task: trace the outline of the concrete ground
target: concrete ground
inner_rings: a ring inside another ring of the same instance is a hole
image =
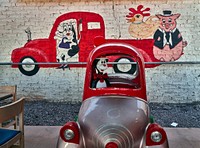
[[[56,144],[59,133],[60,126],[25,126],[25,148],[55,148],[56,146]],[[170,148],[199,148],[200,146],[200,129],[198,128],[165,128],[166,131],[168,136]]]

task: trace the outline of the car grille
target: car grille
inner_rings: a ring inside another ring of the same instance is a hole
[[[120,148],[133,148],[134,146],[134,140],[133,136],[129,130],[125,127],[122,125],[112,124],[108,124],[110,125],[103,125],[98,128],[95,133],[93,139],[95,142],[95,147],[98,148],[104,148],[107,143],[112,142],[114,142],[119,145],[117,146]]]

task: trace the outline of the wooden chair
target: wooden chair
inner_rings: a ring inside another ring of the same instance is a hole
[[[9,124],[2,127],[0,127],[0,148],[8,148],[12,146],[15,146],[16,148],[16,143],[18,144],[17,147],[24,148],[24,98],[22,98],[14,102],[0,107],[0,123],[7,121],[14,118],[16,116],[18,117],[18,121],[16,121],[17,125],[17,128],[15,129],[11,128],[12,124],[11,126],[9,122]]]

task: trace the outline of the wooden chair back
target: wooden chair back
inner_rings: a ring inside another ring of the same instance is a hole
[[[19,134],[18,134],[2,145],[0,145],[0,148],[7,148],[15,144],[16,144],[17,141],[19,141],[19,144],[20,148],[24,148],[24,98],[22,98],[14,102],[0,107],[0,123],[2,123],[11,119],[12,119],[17,116],[18,117],[18,121],[16,122],[17,127],[18,128],[14,129],[9,128],[10,124],[1,128],[0,129],[12,130],[20,131]],[[0,135],[1,138],[1,136],[3,137],[5,135]]]
[[[9,101],[10,102],[8,103],[13,102],[17,100],[17,85],[7,85],[3,86],[0,86],[0,101],[7,100]],[[16,116],[15,118],[12,122],[11,124],[14,125],[14,126],[16,130],[16,123],[15,123],[17,119],[16,120]],[[2,127],[2,123],[0,121],[0,127]]]
[[[0,86],[0,93],[2,93],[7,94],[5,93],[9,94],[13,94],[12,95],[13,100],[11,101],[16,101],[16,95],[17,89],[17,85],[8,85],[6,86]],[[5,97],[5,99],[6,99],[6,98]]]

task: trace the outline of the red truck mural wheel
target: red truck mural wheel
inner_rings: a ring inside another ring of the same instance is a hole
[[[122,65],[123,64],[114,64],[113,69],[116,73],[123,73],[134,74],[136,72],[137,68],[136,64],[129,64],[126,63],[132,62],[134,62],[131,58],[123,57],[116,59],[115,62],[124,63],[125,63],[127,64]]]
[[[23,58],[19,61],[23,64],[24,63],[29,63],[34,65],[26,65],[28,64],[23,65],[19,65],[18,67],[21,73],[25,75],[30,76],[35,75],[39,70],[39,66],[34,64],[37,62],[34,58],[30,57],[25,57]]]

